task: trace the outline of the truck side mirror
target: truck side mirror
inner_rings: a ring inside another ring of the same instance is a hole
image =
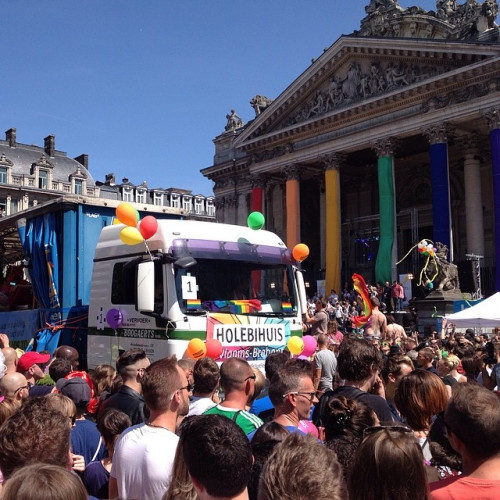
[[[137,301],[137,310],[143,312],[154,312],[155,270],[153,261],[144,261],[137,265],[137,289],[136,293]]]
[[[302,272],[299,269],[295,270],[296,281],[297,283],[298,291],[300,306],[302,314],[306,313],[307,309],[307,301],[304,281]]]

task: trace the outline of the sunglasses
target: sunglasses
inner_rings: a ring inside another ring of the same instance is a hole
[[[309,402],[312,402],[316,396],[316,392],[306,392],[294,391],[283,395],[283,397],[285,397],[290,394],[292,394],[302,396],[309,400]]]
[[[364,429],[363,436],[364,438],[370,435],[383,431],[388,430],[401,433],[408,434],[413,434],[413,430],[407,427],[397,425],[391,426],[381,425],[379,426],[371,426]]]
[[[29,386],[27,385],[20,387],[15,390],[14,393],[15,394],[16,394],[20,391],[25,389],[29,389]]]

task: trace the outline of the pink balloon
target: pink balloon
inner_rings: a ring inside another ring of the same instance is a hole
[[[297,428],[307,434],[312,434],[314,437],[319,438],[319,433],[318,429],[311,421],[307,420],[300,420]]]
[[[303,352],[301,354],[305,356],[311,356],[315,353],[317,345],[317,341],[316,340],[313,336],[309,335],[305,335],[304,337],[303,335],[304,348]]]

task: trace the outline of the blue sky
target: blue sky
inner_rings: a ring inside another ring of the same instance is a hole
[[[118,182],[124,177],[137,184],[147,180],[149,187],[180,187],[207,195],[212,193],[212,183],[198,172],[211,164],[214,152],[213,138],[224,131],[227,113],[233,107],[245,122],[255,117],[249,101],[257,93],[274,99],[329,46],[343,34],[349,34],[358,28],[369,0],[109,0],[5,0],[2,4],[2,46],[0,116],[0,131],[16,126],[18,142],[42,146],[44,136],[56,134],[56,148],[74,157],[86,152],[89,156],[89,168],[95,180],[104,180],[106,173],[115,173]],[[427,10],[435,9],[435,0],[399,0],[402,7],[417,5]]]

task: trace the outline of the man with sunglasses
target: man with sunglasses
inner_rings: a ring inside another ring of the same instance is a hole
[[[45,368],[50,360],[50,354],[45,354],[33,351],[24,353],[19,359],[17,366],[17,371],[25,376],[29,387],[29,397],[43,396],[49,393],[53,390],[53,386],[46,386],[36,385],[36,382],[45,376]]]
[[[301,367],[295,364],[289,363],[277,371],[273,376],[269,389],[269,396],[275,408],[274,421],[283,426],[291,432],[303,432],[298,429],[299,420],[308,420],[313,405],[317,403],[316,391],[310,374]]]
[[[245,410],[246,405],[251,400],[254,393],[256,376],[248,362],[245,360],[237,358],[230,358],[222,363],[220,370],[220,384],[224,392],[224,401],[204,412],[203,415],[212,414],[216,414],[227,417],[235,422],[243,431],[247,435],[253,432],[264,423],[261,419]]]
[[[6,399],[14,402],[16,406],[20,406],[24,400],[28,399],[28,383],[24,375],[17,373],[7,373],[0,381],[0,393]]]
[[[129,416],[133,425],[141,423],[147,419],[148,413],[142,394],[142,380],[145,370],[150,364],[145,351],[139,348],[132,348],[125,351],[120,355],[116,364],[118,373],[122,378],[123,384],[118,391],[109,397],[101,406],[99,413],[109,408],[115,408],[123,412]]]
[[[190,388],[184,371],[178,364],[176,358],[172,356],[158,360],[146,368],[142,381],[142,393],[149,411],[149,417],[146,422],[131,427],[122,433],[115,446],[109,488],[109,498],[152,500],[161,498],[169,486],[175,454],[179,439],[175,432],[178,417],[187,415],[189,407],[189,394]]]

